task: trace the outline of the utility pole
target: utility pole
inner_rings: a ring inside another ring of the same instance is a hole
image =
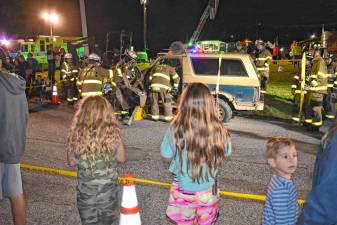
[[[87,24],[86,19],[85,4],[85,0],[79,0],[80,8],[81,21],[82,31],[82,37],[88,37]],[[89,53],[89,47],[87,46],[85,46],[85,55],[88,55]]]
[[[143,5],[143,35],[144,47],[144,51],[146,52],[148,48],[147,47],[147,1],[149,0],[140,0],[140,4]]]

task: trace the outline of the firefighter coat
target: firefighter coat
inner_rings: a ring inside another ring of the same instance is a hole
[[[78,70],[73,64],[65,62],[63,62],[61,66],[60,72],[60,76],[61,76],[63,80],[74,81],[77,76],[78,72]]]
[[[312,100],[315,101],[319,101],[319,102],[323,100],[323,98],[322,94],[326,94],[327,92],[328,77],[327,68],[326,64],[324,60],[321,56],[316,56],[312,61],[312,63],[310,73],[310,87],[309,89],[311,93],[312,91]]]
[[[150,79],[150,87],[152,91],[153,92],[157,92],[168,91],[172,90],[172,86],[173,84],[173,88],[178,88],[180,79],[179,75],[176,72],[174,68],[168,65],[162,64],[163,65],[159,65],[155,66],[151,72],[149,79]]]
[[[79,77],[79,82],[77,83],[82,97],[89,96],[102,95],[102,84],[110,82],[112,77],[112,70],[109,70],[97,65],[94,65],[90,64],[82,70],[81,71]]]
[[[268,49],[263,49],[260,53],[259,51],[257,58],[255,59],[256,61],[256,66],[260,76],[269,77],[269,66],[272,60],[272,56]]]

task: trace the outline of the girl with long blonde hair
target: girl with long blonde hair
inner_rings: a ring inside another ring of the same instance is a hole
[[[206,86],[200,83],[192,83],[186,87],[181,96],[177,114],[168,129],[161,145],[161,154],[165,160],[171,162],[169,169],[175,176],[170,192],[169,204],[166,213],[170,220],[178,224],[214,224],[220,209],[217,191],[216,176],[219,169],[223,164],[226,156],[230,155],[231,151],[231,145],[229,135],[222,122],[219,120],[213,97]]]
[[[118,199],[118,188],[116,180],[118,176],[117,171],[117,162],[122,163],[126,160],[124,147],[121,136],[121,131],[115,118],[112,106],[106,99],[100,96],[90,96],[81,100],[79,107],[73,119],[68,136],[67,145],[67,153],[68,163],[72,166],[77,166],[78,170],[77,204],[82,224],[98,224],[102,225],[109,224],[116,224],[119,212]]]

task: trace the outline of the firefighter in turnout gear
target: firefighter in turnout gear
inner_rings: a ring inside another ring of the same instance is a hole
[[[103,68],[100,64],[101,58],[96,54],[93,53],[89,55],[88,60],[89,61],[87,66],[81,70],[79,77],[79,81],[77,83],[81,97],[101,95],[103,95],[102,89],[104,83],[108,83],[112,81],[113,77],[113,73],[112,69],[107,69]]]
[[[328,119],[335,119],[336,109],[336,101],[333,96],[336,96],[337,91],[336,86],[337,88],[337,79],[336,81],[337,73],[337,63],[334,62],[335,57],[331,54],[328,54],[326,61],[327,65],[328,75],[327,94],[324,99],[324,105],[325,117]]]
[[[172,110],[172,103],[173,97],[171,93],[176,91],[178,89],[180,78],[175,69],[169,65],[164,63],[155,66],[152,70],[149,78],[150,80],[150,86],[152,98],[152,103],[151,107],[152,115],[152,119],[156,121],[160,119],[159,112],[159,101],[163,102],[164,110],[164,121],[171,121],[173,117]]]
[[[321,56],[321,49],[315,48],[312,55],[314,56],[311,64],[310,75],[309,80],[308,78],[307,98],[305,109],[305,121],[308,125],[312,125],[312,127],[318,127],[322,126],[323,122],[322,113],[323,98],[324,94],[327,94],[327,85],[328,79],[327,68],[326,64],[324,60]]]
[[[76,81],[78,74],[78,68],[75,67],[72,62],[72,54],[70,53],[66,53],[64,57],[64,61],[61,66],[61,69],[60,74],[63,81],[64,93],[65,100],[69,103],[67,104],[72,104],[73,102],[78,100],[78,94],[76,85]]]
[[[262,40],[258,40],[256,46],[258,50],[256,59],[255,59],[259,77],[260,81],[261,93],[261,100],[265,99],[264,98],[264,94],[266,93],[267,85],[269,78],[269,66],[272,60],[272,56],[270,52],[265,47],[265,45],[263,41]]]

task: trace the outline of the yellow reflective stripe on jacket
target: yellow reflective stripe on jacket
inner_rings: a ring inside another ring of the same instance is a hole
[[[295,93],[298,94],[302,93],[306,94],[307,92],[308,91],[295,90]]]
[[[84,79],[83,84],[102,84],[102,81],[98,80],[85,80]]]
[[[322,73],[323,72],[318,72],[318,76],[325,78],[329,77],[328,74]]]
[[[110,68],[109,70],[109,77],[112,78],[113,78],[113,72]]]
[[[79,70],[75,69],[71,71],[74,73],[77,73],[78,71]]]
[[[171,78],[175,79],[179,78],[179,75],[177,73]]]
[[[176,88],[178,88],[179,84],[175,83],[172,85]]]
[[[316,87],[311,87],[310,90],[315,91],[319,91],[324,90],[322,91],[327,90],[327,86],[318,86]]]
[[[334,84],[337,85],[337,81],[334,81]]]
[[[295,75],[294,78],[294,79],[299,80],[299,76]]]
[[[315,79],[317,79],[318,76],[313,74],[314,75],[310,75],[310,78]]]
[[[94,91],[90,92],[85,92],[81,93],[81,96],[85,97],[86,96],[97,96],[102,95],[104,94],[100,91]]]
[[[117,72],[118,76],[121,77],[123,76],[122,73],[121,69],[119,68],[118,67]]]
[[[311,83],[311,85],[315,87],[318,86],[318,82],[316,80],[312,80]]]
[[[269,71],[269,67],[258,67],[257,70],[260,71]]]
[[[111,80],[111,84],[116,87],[116,83],[112,81]]]
[[[170,80],[170,76],[162,73],[155,73],[151,76],[154,77],[161,77],[165,79]]]
[[[261,61],[271,59],[273,58],[270,56],[266,56],[268,57],[262,57],[256,58],[257,61]]]
[[[327,84],[327,87],[331,88],[331,87],[335,86],[332,84]]]
[[[297,88],[297,85],[293,84],[292,86],[291,84],[291,88]]]
[[[75,83],[79,86],[82,85],[82,81],[78,81]]]
[[[168,86],[161,84],[151,84],[150,87],[153,88],[162,88],[168,90],[172,89]]]

